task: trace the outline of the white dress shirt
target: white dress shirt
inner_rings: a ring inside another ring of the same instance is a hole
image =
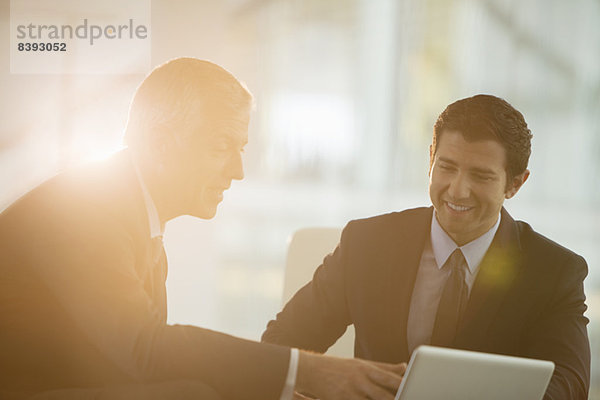
[[[469,296],[481,263],[490,245],[499,226],[500,220],[500,215],[494,226],[480,237],[462,246],[458,246],[443,229],[438,222],[434,211],[431,224],[430,239],[426,244],[422,253],[412,294],[407,326],[407,336],[409,355],[421,344],[430,344],[436,315],[444,285],[451,271],[441,269],[455,249],[460,248],[468,265],[465,278]]]
[[[157,210],[154,202],[144,182],[141,174],[135,162],[133,163],[136,173],[142,192],[145,205],[149,220],[150,235],[152,239],[159,237],[162,239],[164,232],[164,225],[161,225]],[[279,400],[292,400],[293,396],[297,373],[299,354],[298,349],[294,348],[291,350],[286,381],[281,395]]]

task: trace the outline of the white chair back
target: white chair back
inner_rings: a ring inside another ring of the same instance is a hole
[[[333,251],[339,242],[342,229],[336,228],[315,227],[300,229],[294,233],[289,241],[284,282],[283,305],[303,286],[311,280],[315,270],[322,262],[324,257]],[[348,328],[345,333],[333,346],[329,348],[326,354],[342,357],[353,357],[354,351],[354,328],[351,324]]]

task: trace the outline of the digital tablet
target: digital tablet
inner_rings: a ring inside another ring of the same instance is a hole
[[[554,362],[453,349],[422,345],[414,351],[410,360],[403,380],[396,395],[396,400],[508,400],[541,400],[554,370]]]

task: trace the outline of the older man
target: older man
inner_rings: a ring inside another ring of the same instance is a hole
[[[140,85],[133,100],[125,137],[128,147],[105,162],[60,174],[26,194],[0,215],[0,398],[72,399],[184,399],[188,398],[267,399],[290,399],[294,389],[333,399],[373,398],[392,399],[394,389],[399,385],[402,367],[318,356],[276,345],[255,343],[193,326],[167,326],[165,290],[167,267],[162,241],[164,223],[182,214],[211,219],[231,182],[243,178],[241,153],[246,143],[252,95],[231,74],[213,63],[181,57],[156,68]]]

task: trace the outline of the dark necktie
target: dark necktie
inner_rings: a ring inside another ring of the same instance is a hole
[[[455,337],[468,300],[468,289],[465,278],[467,263],[460,249],[457,248],[451,255],[441,269],[450,269],[450,274],[444,287],[438,308],[432,336],[431,344],[439,346],[447,346],[451,344]]]

